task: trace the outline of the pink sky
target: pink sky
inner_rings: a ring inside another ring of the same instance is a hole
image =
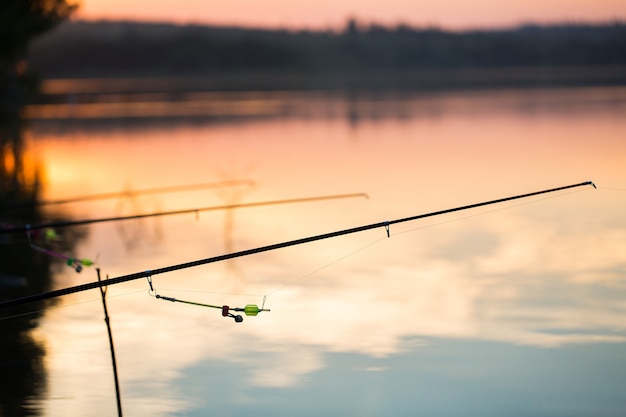
[[[175,0],[83,0],[77,17],[88,19],[123,19],[246,26],[253,27],[322,29],[343,27],[348,17],[354,17],[365,23],[375,22],[386,25],[394,25],[401,22],[416,26],[437,26],[449,29],[513,26],[521,23],[580,22],[603,22],[617,20],[626,21],[626,0],[476,0],[470,1],[448,0],[426,1],[404,0],[371,1],[363,0]]]

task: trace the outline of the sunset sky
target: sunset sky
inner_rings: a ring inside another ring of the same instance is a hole
[[[366,24],[374,22],[385,25],[408,24],[414,26],[435,26],[447,29],[459,29],[512,26],[525,23],[584,22],[626,21],[626,0],[507,0],[476,0],[469,2],[454,0],[440,0],[433,2],[406,0],[371,1],[363,0],[217,0],[212,1],[198,0],[179,0],[175,1],[155,0],[139,0],[130,2],[126,0],[82,0],[80,10],[76,17],[86,19],[122,19],[185,23],[199,23],[271,28],[306,29],[342,28],[348,18],[352,17]]]

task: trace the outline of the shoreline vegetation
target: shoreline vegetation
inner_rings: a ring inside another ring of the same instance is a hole
[[[602,24],[569,24],[545,26],[528,25],[507,29],[454,32],[431,28],[364,26],[350,19],[341,32],[267,30],[191,25],[113,21],[67,21],[32,43],[27,55],[29,66],[41,75],[45,103],[64,101],[70,93],[80,101],[97,94],[166,93],[172,95],[183,92],[224,91],[344,90],[351,91],[427,91],[471,89],[626,85],[626,24],[618,22]]]

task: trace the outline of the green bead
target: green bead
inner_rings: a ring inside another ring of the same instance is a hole
[[[55,230],[50,228],[49,228],[45,230],[45,237],[46,241],[50,241],[57,240],[58,238],[58,236]]]
[[[256,316],[259,312],[260,311],[258,306],[253,304],[249,304],[244,307],[244,313],[248,316]]]

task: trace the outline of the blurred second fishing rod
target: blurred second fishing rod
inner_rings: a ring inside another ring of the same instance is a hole
[[[5,225],[4,228],[0,228],[0,234],[15,233],[28,233],[32,231],[46,229],[53,229],[65,227],[107,222],[163,216],[196,213],[211,211],[274,205],[317,201],[335,199],[350,198],[359,197],[368,198],[367,193],[353,193],[349,194],[342,194],[297,198],[246,203],[235,204],[165,211],[132,215],[76,220],[61,221],[37,224],[15,225]]]
[[[58,199],[45,200],[8,203],[0,205],[0,210],[5,209],[12,209],[53,205],[57,205],[118,198],[133,197],[141,195],[159,194],[183,192],[214,188],[240,186],[244,185],[251,186],[255,185],[255,181],[248,179],[237,179],[233,180],[229,180],[182,185],[142,189],[135,190],[129,189],[121,191],[89,194],[74,196]]]

